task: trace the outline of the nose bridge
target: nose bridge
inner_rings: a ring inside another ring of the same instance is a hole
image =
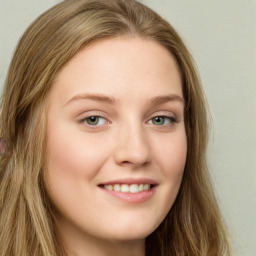
[[[136,118],[129,118],[131,119],[119,127],[118,135],[116,139],[115,157],[115,161],[119,164],[130,164],[135,166],[139,166],[144,165],[150,161],[150,145],[148,140],[147,135],[142,123],[138,121],[134,120]]]

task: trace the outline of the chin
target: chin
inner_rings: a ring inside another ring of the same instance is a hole
[[[154,232],[159,225],[152,225],[152,221],[151,223],[139,223],[135,219],[132,223],[128,225],[124,225],[124,223],[122,223],[122,225],[118,227],[112,227],[111,232],[112,233],[107,235],[107,236],[114,240],[124,241],[141,240],[146,239],[150,234]]]

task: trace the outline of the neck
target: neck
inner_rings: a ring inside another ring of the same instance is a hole
[[[65,243],[64,242],[68,256],[88,256],[92,255],[97,256],[145,256],[145,241],[104,241],[97,239],[89,240],[87,239],[83,241],[77,241],[79,240],[74,241],[73,239],[69,239],[69,241]]]

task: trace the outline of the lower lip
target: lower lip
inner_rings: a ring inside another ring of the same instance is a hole
[[[117,198],[123,201],[130,203],[142,203],[147,201],[151,198],[152,198],[155,192],[156,188],[157,187],[154,187],[150,189],[150,190],[138,192],[139,193],[127,193],[112,191],[107,190],[103,188],[99,188],[103,191],[109,195]]]

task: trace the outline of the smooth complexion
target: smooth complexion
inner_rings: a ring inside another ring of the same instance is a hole
[[[47,148],[48,166],[45,176],[48,192],[54,206],[60,239],[68,251],[78,256],[91,255],[144,255],[145,238],[159,226],[169,211],[178,193],[186,160],[187,144],[184,123],[184,102],[182,92],[181,79],[177,65],[174,59],[166,49],[156,42],[136,37],[121,37],[101,40],[86,47],[73,57],[57,75],[47,100]],[[124,192],[118,191],[124,185]],[[146,190],[141,191],[144,185]]]

